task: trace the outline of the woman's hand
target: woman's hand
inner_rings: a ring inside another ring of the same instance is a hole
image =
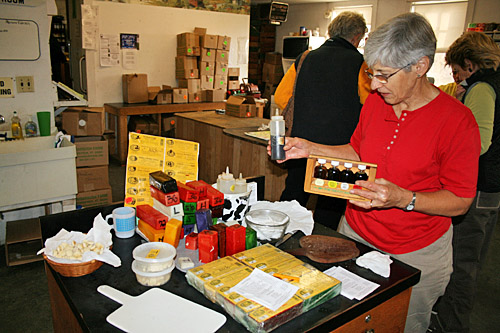
[[[356,181],[356,185],[363,187],[363,189],[354,189],[349,192],[358,195],[370,200],[368,201],[349,200],[350,203],[365,209],[380,208],[405,208],[412,199],[412,192],[402,188],[382,178],[378,178],[374,182],[368,181]]]
[[[285,137],[285,144],[284,149],[286,158],[283,160],[277,160],[278,163],[282,163],[289,159],[293,159],[306,158],[310,155],[313,143],[304,139],[292,137]],[[268,142],[267,151],[268,155],[271,155],[271,150],[270,141]]]

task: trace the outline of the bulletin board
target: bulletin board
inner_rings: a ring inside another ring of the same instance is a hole
[[[0,47],[0,61],[12,60],[27,61],[34,61],[40,58],[40,46],[39,29],[38,24],[34,21],[30,20],[8,19],[0,18],[0,45],[4,46],[8,45],[8,47]]]

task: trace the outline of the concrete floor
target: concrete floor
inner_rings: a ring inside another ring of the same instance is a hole
[[[5,249],[2,245],[0,249],[0,332],[27,332],[48,333],[53,332],[50,303],[46,278],[42,261],[7,268],[5,261]],[[477,298],[471,320],[471,333],[499,332],[496,320],[500,312],[500,304],[499,300],[500,290],[500,275],[497,270],[500,266],[500,229],[496,227],[485,266],[479,275]],[[111,184],[113,189],[113,202],[124,200],[125,168],[111,162],[109,170]]]

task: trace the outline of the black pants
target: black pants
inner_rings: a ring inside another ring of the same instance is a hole
[[[297,160],[290,160],[286,162],[288,173],[285,183],[285,188],[280,197],[280,201],[290,201],[295,200],[299,202],[301,206],[305,207],[309,199],[310,194],[304,191],[305,172],[306,170],[307,159],[299,159]],[[346,200],[332,197],[319,195],[314,212],[313,217],[314,221],[333,229],[336,231],[341,217],[344,214],[346,205]]]

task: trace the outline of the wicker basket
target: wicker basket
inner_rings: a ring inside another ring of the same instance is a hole
[[[102,266],[103,262],[94,259],[88,262],[69,264],[58,263],[51,260],[44,254],[42,255],[47,262],[55,271],[64,276],[69,277],[78,277],[86,275],[91,273],[95,271]]]

